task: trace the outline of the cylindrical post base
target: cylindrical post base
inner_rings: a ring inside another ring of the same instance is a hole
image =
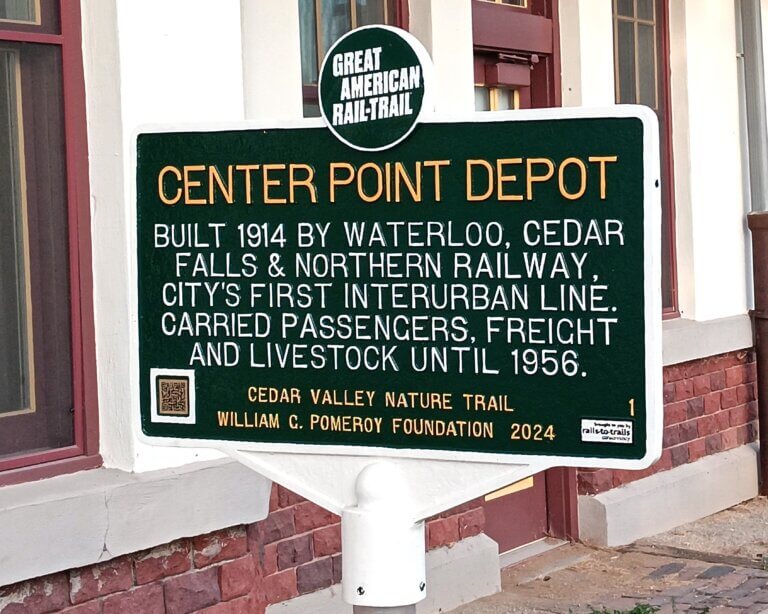
[[[353,606],[353,614],[416,614],[416,605],[406,605],[408,606],[386,607]]]

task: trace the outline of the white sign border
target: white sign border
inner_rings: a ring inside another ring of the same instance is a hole
[[[567,119],[633,118],[641,120],[643,127],[644,199],[644,282],[646,449],[646,454],[641,459],[627,459],[549,455],[530,455],[330,444],[269,443],[149,436],[142,431],[140,406],[133,410],[137,439],[146,445],[216,449],[229,454],[233,450],[310,455],[361,456],[383,458],[403,458],[439,460],[558,467],[606,468],[636,470],[647,468],[660,458],[662,451],[663,417],[663,372],[661,328],[661,204],[658,118],[650,108],[639,105],[616,105],[602,108],[552,108],[452,115],[432,114],[423,117],[419,123],[477,123],[507,121],[516,122]],[[177,123],[141,126],[134,132],[131,142],[131,167],[134,173],[129,184],[130,193],[128,222],[130,226],[131,252],[130,256],[135,282],[131,287],[132,329],[131,359],[135,369],[131,384],[138,386],[139,372],[137,191],[137,138],[142,134],[178,132],[208,132],[310,128],[328,129],[323,119],[313,119],[274,121],[249,121],[187,124]]]

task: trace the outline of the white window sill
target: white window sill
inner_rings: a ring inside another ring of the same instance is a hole
[[[696,321],[682,318],[664,321],[662,326],[663,354],[663,364],[667,366],[715,355],[752,347],[753,343],[752,328],[750,318],[747,314],[706,321]]]
[[[0,494],[0,586],[67,569],[83,566],[165,543],[181,537],[198,535],[230,526],[260,520],[268,514],[271,481],[232,460],[225,459],[139,474],[104,468],[89,470],[34,482],[3,487]]]

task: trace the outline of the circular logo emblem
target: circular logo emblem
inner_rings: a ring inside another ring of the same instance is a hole
[[[427,52],[417,39],[405,31],[387,26],[367,26],[350,31],[339,39],[328,51],[320,71],[318,87],[321,113],[331,131],[344,143],[358,150],[377,151],[392,147],[407,137],[415,127],[422,110],[426,108],[425,81],[430,81],[425,69],[431,66]]]

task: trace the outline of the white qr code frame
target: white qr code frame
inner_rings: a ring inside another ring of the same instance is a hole
[[[152,422],[159,423],[192,424],[196,423],[195,380],[195,371],[192,369],[182,369],[150,368],[151,411],[150,417]],[[157,393],[157,379],[165,376],[183,378],[187,378],[189,382],[188,396],[189,410],[188,415],[172,415],[159,413],[159,401]]]

